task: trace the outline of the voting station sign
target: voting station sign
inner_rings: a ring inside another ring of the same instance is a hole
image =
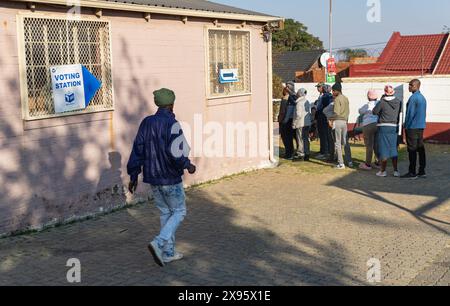
[[[87,68],[79,64],[74,65],[54,66],[50,68],[52,83],[52,92],[55,110],[56,113],[62,113],[72,111],[85,109],[89,104],[97,92],[101,87],[101,82],[93,75],[89,72]]]

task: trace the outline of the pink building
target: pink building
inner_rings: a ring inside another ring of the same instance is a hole
[[[160,1],[93,1],[37,0],[31,1],[0,1],[0,149],[0,235],[82,217],[119,207],[132,200],[122,187],[128,184],[126,165],[134,138],[141,120],[156,111],[152,94],[154,90],[164,87],[173,89],[177,96],[175,111],[190,139],[192,160],[198,165],[198,174],[185,180],[187,184],[202,182],[227,175],[270,165],[273,161],[271,85],[272,81],[271,44],[266,31],[281,24],[280,18],[220,5],[206,1],[182,0]],[[51,67],[82,64],[103,84],[86,109],[56,114],[52,86]],[[246,155],[205,154],[205,146],[212,146],[206,139],[213,126],[226,126],[235,123],[239,134],[245,126],[257,126],[259,155],[248,154],[254,146],[251,133],[240,146],[246,148]],[[223,69],[233,69],[239,78],[230,83],[221,83],[219,76]],[[145,196],[147,189],[140,183],[140,194]],[[81,6],[69,7],[67,3]]]

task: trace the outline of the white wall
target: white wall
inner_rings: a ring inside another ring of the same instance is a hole
[[[427,122],[446,123],[450,123],[450,78],[423,78],[421,91],[427,99],[428,104],[427,111]],[[404,107],[406,110],[406,103],[411,95],[408,90],[408,83],[374,83],[367,82],[365,83],[343,83],[343,94],[349,98],[350,104],[350,112],[349,123],[354,123],[358,117],[358,110],[367,100],[367,91],[373,89],[378,92],[380,97],[383,93],[385,85],[390,84],[395,88],[397,97],[404,101]],[[296,89],[305,88],[308,92],[308,98],[310,102],[316,101],[319,95],[315,87],[316,83],[296,83]]]
[[[446,123],[450,123],[450,78],[444,78],[428,79],[426,78],[421,80],[422,84],[421,92],[423,93],[427,100],[427,122]]]

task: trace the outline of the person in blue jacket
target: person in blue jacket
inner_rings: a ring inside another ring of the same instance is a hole
[[[409,158],[409,172],[401,177],[404,178],[415,179],[420,178],[426,178],[426,174],[425,170],[426,166],[426,154],[423,136],[426,125],[426,119],[427,101],[420,91],[421,83],[419,79],[414,79],[409,84],[409,91],[414,94],[408,100],[405,121],[405,126]],[[416,172],[417,168],[417,153],[419,156],[419,173]]]
[[[186,216],[186,209],[185,196],[182,179],[185,169],[191,174],[196,173],[196,168],[190,161],[188,157],[190,148],[187,143],[180,125],[175,118],[173,110],[175,99],[175,93],[171,90],[163,88],[154,92],[154,102],[159,107],[155,115],[145,118],[140,125],[127,166],[127,171],[130,178],[129,189],[130,193],[135,193],[138,183],[138,176],[143,171],[144,183],[150,184],[156,205],[160,212],[161,229],[159,235],[149,243],[148,248],[157,264],[163,266],[169,262],[180,259],[184,256],[175,250],[175,234],[179,226]]]

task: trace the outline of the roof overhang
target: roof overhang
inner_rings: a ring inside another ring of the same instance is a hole
[[[78,2],[81,7],[127,11],[168,15],[205,18],[209,18],[227,20],[247,21],[267,23],[272,23],[277,22],[281,23],[285,20],[280,17],[270,16],[254,15],[231,13],[227,13],[208,11],[204,11],[188,9],[184,9],[164,7],[117,2],[104,1],[84,0],[79,0]],[[40,4],[45,4],[60,5],[70,7],[74,7],[73,2],[65,0],[35,0],[31,1],[27,0],[12,0],[18,2]]]

